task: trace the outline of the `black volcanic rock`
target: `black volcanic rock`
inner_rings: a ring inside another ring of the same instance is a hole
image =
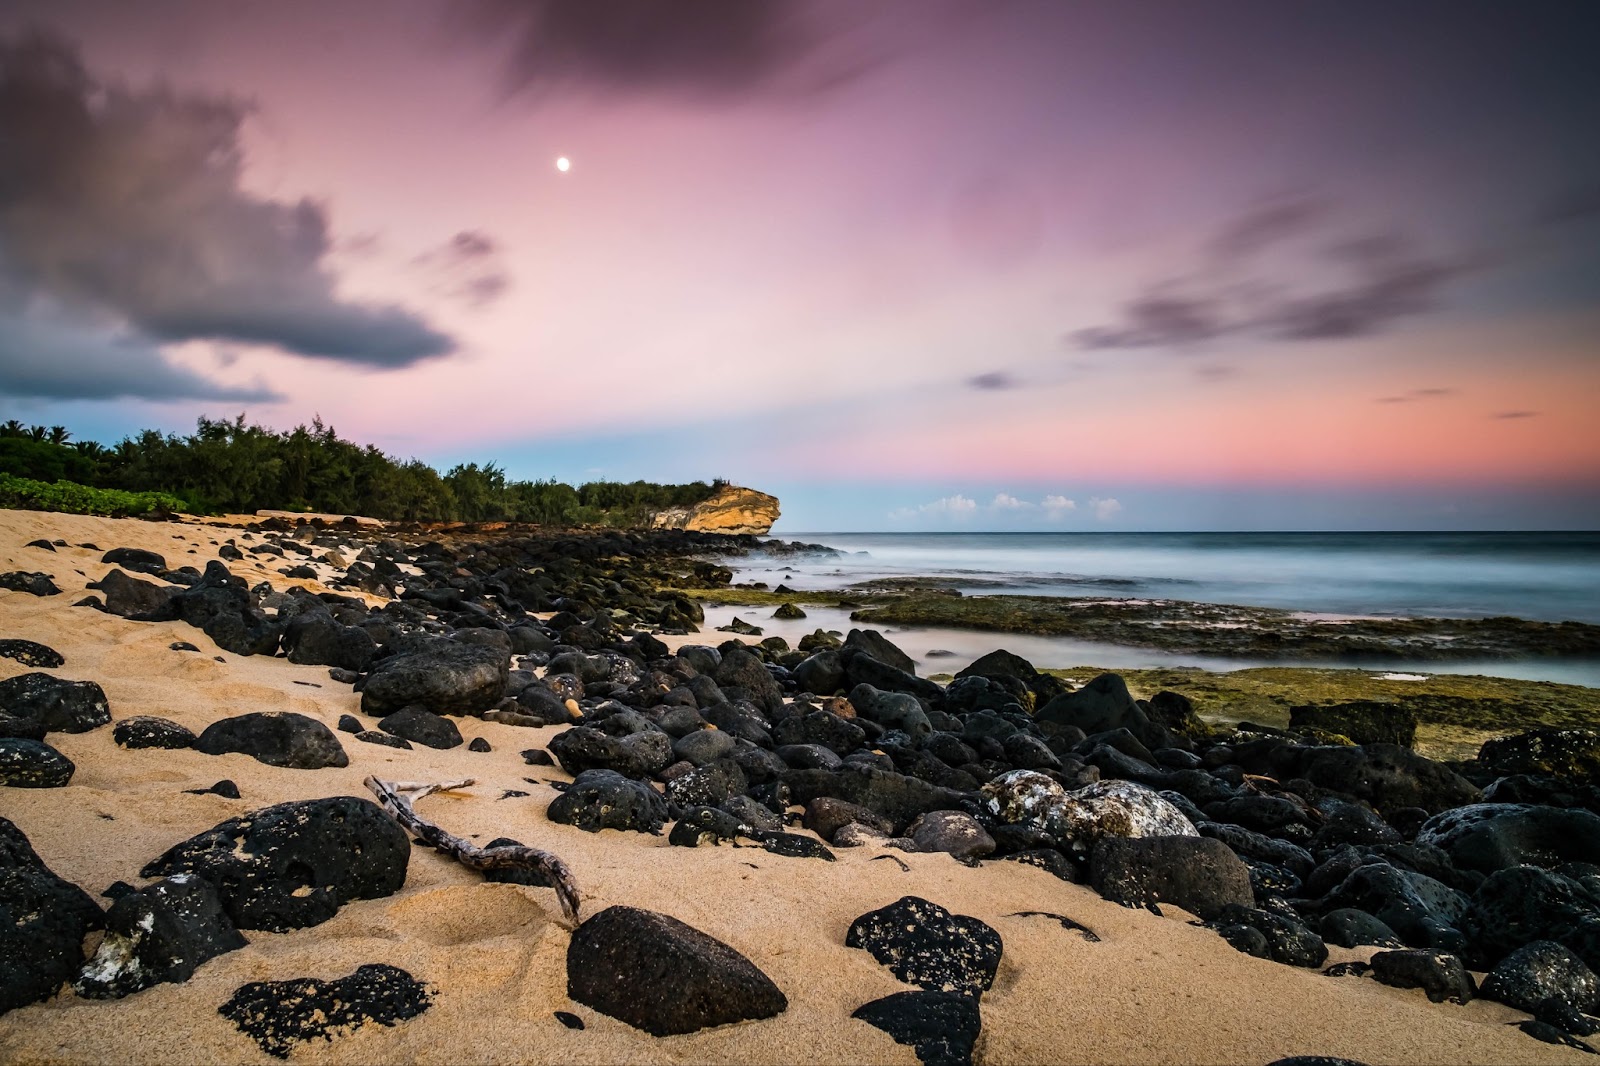
[[[929,991],[949,992],[976,997],[991,987],[1004,949],[999,934],[980,919],[955,914],[920,897],[906,896],[892,904],[859,916],[847,931],[846,946],[865,949],[899,979]]]
[[[73,985],[80,996],[95,999],[120,998],[158,983],[187,981],[200,964],[218,955],[243,947],[247,942],[224,913],[215,888],[203,878],[190,874],[178,874],[119,897],[105,915],[106,933],[97,950]]]
[[[110,722],[111,716],[104,691],[97,683],[90,681],[70,681],[39,671],[0,680],[0,710],[16,717],[35,721],[43,725],[47,731],[75,733],[86,732]]]
[[[82,941],[90,930],[103,927],[103,914],[92,898],[78,886],[54,874],[33,850],[25,834],[6,818],[0,816],[0,1014],[54,995],[78,970],[83,961]]]
[[[0,741],[0,784],[10,787],[25,788],[52,788],[67,786],[75,770],[73,762],[46,742],[19,737],[2,737]]]
[[[194,743],[195,749],[207,754],[243,753],[269,765],[297,769],[313,769],[348,766],[348,757],[332,731],[314,718],[291,712],[254,712],[214,722],[203,731]]]
[[[331,1041],[334,1034],[352,1031],[371,1021],[387,1027],[420,1015],[431,1006],[433,990],[404,970],[387,964],[365,964],[346,977],[331,981],[309,978],[269,982],[251,982],[240,987],[218,1010],[270,1055],[285,1060],[299,1044],[316,1039]]]

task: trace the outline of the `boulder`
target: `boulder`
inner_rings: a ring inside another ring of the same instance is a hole
[[[1461,1004],[1468,1002],[1476,993],[1475,983],[1460,959],[1452,954],[1418,948],[1376,952],[1371,958],[1372,976],[1382,983],[1400,988],[1421,988],[1431,1002],[1440,1003],[1448,999]]]
[[[1477,762],[1496,776],[1519,774],[1543,774],[1591,780],[1600,774],[1600,730],[1578,729],[1538,729],[1487,741],[1480,749]]]
[[[590,833],[608,828],[658,834],[669,816],[666,800],[647,784],[607,769],[590,769],[577,774],[573,782],[550,805],[546,814],[552,821],[573,825]]]
[[[915,896],[906,896],[891,904],[860,916],[849,926],[845,946],[864,949],[900,980],[929,990],[977,997],[992,986],[1004,947],[998,933],[979,919],[952,913],[939,905]]]
[[[915,662],[903,651],[883,636],[880,631],[869,629],[850,629],[843,644],[843,649],[852,649],[894,669],[910,674],[915,674]]]
[[[1382,743],[1411,748],[1414,744],[1417,721],[1415,712],[1399,704],[1375,701],[1356,701],[1325,706],[1309,705],[1290,707],[1289,730],[1311,729],[1346,737],[1358,745]]]
[[[735,648],[724,654],[715,669],[714,678],[718,686],[724,688],[737,687],[744,691],[751,700],[770,714],[782,706],[783,698],[781,689],[763,662],[752,653],[741,648]]]
[[[276,623],[266,617],[257,605],[244,580],[230,573],[220,560],[210,560],[199,581],[171,596],[164,607],[148,616],[149,620],[163,620],[174,617],[202,630],[223,650],[240,655],[273,655],[279,647],[281,633]]]
[[[377,643],[367,631],[358,626],[342,625],[324,611],[296,616],[285,628],[282,642],[289,662],[304,665],[322,665],[360,672],[368,671],[377,652]]]
[[[347,901],[391,895],[404,883],[411,847],[408,837],[388,814],[369,800],[346,796],[282,803],[230,819],[171,848],[140,870],[142,878],[191,873],[211,882],[235,927],[278,932],[317,925],[332,917]]]
[[[1101,674],[1076,691],[1056,696],[1037,710],[1036,719],[1041,723],[1075,727],[1090,735],[1118,729],[1127,729],[1145,745],[1158,747],[1166,744],[1165,731],[1151,722],[1147,714],[1132,697],[1123,678],[1116,674]]]
[[[924,1066],[959,1066],[972,1063],[974,1047],[981,1031],[981,1015],[976,997],[954,993],[921,990],[897,993],[869,1002],[856,1009],[851,1016],[885,1032],[899,1044],[911,1046]]]
[[[1277,912],[1234,904],[1222,906],[1208,925],[1220,932],[1233,946],[1242,950],[1241,943],[1255,941],[1253,937],[1240,937],[1229,933],[1241,928],[1253,930],[1264,942],[1267,957],[1281,964],[1304,967],[1319,967],[1326,961],[1328,953],[1322,938],[1298,920]]]
[[[7,787],[26,788],[52,788],[67,786],[75,770],[75,763],[44,741],[17,737],[0,737],[0,783]]]
[[[1492,873],[1477,890],[1466,913],[1461,917],[1460,928],[1471,940],[1478,970],[1488,969],[1518,949],[1536,940],[1550,940],[1566,946],[1593,970],[1600,966],[1600,903],[1580,881],[1533,866],[1518,866]]]
[[[1442,848],[1456,867],[1488,873],[1522,864],[1553,868],[1569,862],[1600,863],[1600,815],[1580,808],[1571,809],[1510,803],[1485,803],[1466,806],[1443,812],[1429,819],[1418,833],[1415,842]]]
[[[817,651],[793,667],[790,675],[801,690],[821,696],[834,695],[842,690],[846,677],[843,663],[838,653],[832,650]]]
[[[83,962],[83,941],[89,931],[103,927],[103,914],[92,898],[78,886],[56,875],[35,852],[25,834],[8,820],[0,816],[0,1014],[50,997],[77,973]]]
[[[120,998],[158,983],[187,981],[201,964],[218,955],[245,946],[247,942],[230,921],[211,882],[191,874],[178,874],[117,898],[105,916],[106,932],[95,954],[73,983],[78,995],[93,999]]]
[[[362,691],[361,713],[380,717],[414,704],[440,714],[479,714],[495,706],[506,694],[509,671],[508,659],[496,649],[438,639],[420,649],[383,658],[374,665]]]
[[[118,720],[113,729],[113,740],[119,746],[128,749],[156,749],[177,750],[193,747],[197,738],[192,731],[178,723],[160,717],[140,715]]]
[[[1600,978],[1569,949],[1553,941],[1542,940],[1529,943],[1502,959],[1485,978],[1479,994],[1531,1014],[1553,999],[1578,1012],[1591,1015],[1600,1004]]]
[[[456,725],[451,721],[420,707],[413,706],[401,709],[386,716],[377,723],[377,728],[385,733],[435,749],[445,750],[459,746],[463,743],[463,738]]]
[[[1102,837],[1093,849],[1090,865],[1091,884],[1104,898],[1132,908],[1169,903],[1208,920],[1230,904],[1247,907],[1254,903],[1249,869],[1229,848],[1217,840],[1192,836],[1164,836],[1133,838],[1112,836]]]
[[[333,732],[318,720],[293,712],[268,711],[250,713],[214,722],[201,733],[193,745],[196,750],[212,755],[244,753],[268,765],[297,769],[313,769],[348,766],[348,757]]]
[[[915,741],[929,736],[933,731],[927,715],[919,701],[908,693],[882,691],[868,684],[857,684],[849,693],[849,701],[858,715],[887,728],[902,730]]]
[[[817,744],[842,757],[862,747],[867,737],[862,727],[825,711],[814,711],[807,714],[792,714],[778,721],[770,731],[774,744],[781,745]],[[914,703],[914,699],[903,697]]]
[[[690,770],[672,779],[667,785],[667,799],[680,807],[703,806],[719,806],[733,796],[745,792],[750,785],[739,764],[731,758],[724,758]]]
[[[15,717],[39,722],[49,732],[83,733],[108,723],[111,717],[105,693],[98,683],[90,681],[71,681],[40,672],[32,672],[0,681],[0,710]]]
[[[594,727],[578,726],[560,733],[550,740],[547,747],[567,772],[575,776],[592,769],[610,770],[627,777],[643,778],[653,776],[673,761],[672,739],[665,733],[652,730],[630,734],[621,738],[613,737]]]
[[[161,576],[168,568],[166,561],[162,555],[153,551],[128,547],[110,549],[102,557],[101,562],[121,567],[131,571],[157,576]]]
[[[8,658],[29,667],[48,669],[58,668],[66,663],[64,657],[48,646],[30,640],[15,638],[0,639],[0,658]]]
[[[1459,950],[1463,943],[1458,927],[1470,901],[1459,892],[1429,876],[1384,863],[1371,862],[1357,867],[1324,899],[1329,909],[1352,908],[1366,912],[1384,923],[1407,945],[1420,948]]]
[[[1321,934],[1326,941],[1341,947],[1350,948],[1368,945],[1391,948],[1399,948],[1404,946],[1394,931],[1377,917],[1355,908],[1340,907],[1323,914],[1320,925]]]
[[[55,585],[50,575],[40,572],[13,571],[0,574],[0,590],[21,592],[43,597],[61,594],[61,589]]]
[[[930,811],[957,809],[964,797],[963,793],[930,784],[917,778],[878,768],[846,763],[834,770],[791,770],[782,778],[790,791],[793,802],[804,805],[819,797],[832,797],[865,807],[890,822],[898,833],[918,816]]]
[[[652,515],[651,527],[720,533],[765,535],[780,515],[779,500],[775,497],[755,490],[733,485],[723,485],[709,498],[692,506],[667,508]]]
[[[1270,738],[1265,742],[1249,742],[1235,747],[1236,760],[1249,772],[1265,774],[1281,781],[1302,777],[1318,787],[1368,802],[1380,812],[1418,806],[1432,814],[1478,801],[1479,789],[1450,768],[1397,745],[1378,743],[1361,746],[1303,746]]]
[[[628,906],[611,906],[584,921],[572,935],[567,952],[568,996],[575,1001],[657,1036],[689,1033],[712,1026],[772,1017],[787,1009],[787,998],[763,972],[736,950],[670,916]]]
[[[995,841],[976,819],[969,814],[957,811],[933,811],[920,816],[907,828],[907,835],[915,842],[918,852],[946,852],[959,861],[971,865],[993,853],[997,847]]]
[[[802,821],[804,827],[814,832],[824,840],[832,843],[837,832],[846,825],[855,824],[865,825],[887,837],[891,835],[894,827],[890,820],[863,806],[830,796],[820,796],[808,802]]]
[[[1086,859],[1100,840],[1106,837],[1198,836],[1195,826],[1179,810],[1153,790],[1129,781],[1099,781],[1069,793],[1052,779],[1036,771],[1018,770],[1004,774],[982,787],[988,811],[1005,824],[1032,826],[1048,833],[1073,853]]]
[[[136,620],[169,620],[174,617],[169,608],[169,600],[183,590],[178,586],[158,584],[129,576],[118,569],[112,569],[94,586],[103,594],[107,613]]]

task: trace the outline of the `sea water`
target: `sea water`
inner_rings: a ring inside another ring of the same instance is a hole
[[[779,539],[823,544],[839,555],[760,555],[732,560],[740,582],[761,581],[802,590],[836,589],[879,578],[932,578],[971,594],[1013,594],[1164,599],[1277,608],[1333,616],[1514,617],[1537,620],[1600,623],[1600,532],[1315,533],[821,533],[784,533]],[[1039,666],[1096,665],[1119,666],[1201,665],[1221,669],[1263,664],[1038,637],[1020,639],[1013,634],[916,631],[902,634],[918,643],[957,643],[963,647],[949,660],[952,670],[992,647],[1028,644]],[[1488,674],[1600,686],[1600,662],[1532,659],[1465,663],[1388,663],[1385,669]],[[774,622],[746,609],[741,615],[775,634]]]

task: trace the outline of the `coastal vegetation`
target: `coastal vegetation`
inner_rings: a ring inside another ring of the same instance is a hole
[[[233,420],[200,418],[194,433],[178,436],[149,428],[109,446],[93,441],[75,441],[66,426],[26,426],[15,420],[0,425],[0,506],[97,514],[135,515],[161,509],[200,514],[278,510],[356,514],[394,521],[522,522],[553,526],[601,525],[630,528],[648,523],[651,514],[673,507],[690,507],[712,497],[725,482],[658,483],[597,481],[575,486],[554,480],[513,480],[494,462],[458,464],[442,473],[418,459],[400,460],[375,447],[346,440],[319,419],[284,432],[248,423],[242,414]]]

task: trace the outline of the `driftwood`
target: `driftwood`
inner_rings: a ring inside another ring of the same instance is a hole
[[[523,846],[479,847],[446,831],[422,818],[413,808],[414,801],[436,792],[458,790],[475,784],[474,778],[438,783],[396,782],[367,777],[364,784],[376,796],[378,801],[410,834],[476,871],[519,870],[537,872],[552,880],[566,918],[575,925],[578,921],[579,893],[570,870],[558,856],[540,849]]]

